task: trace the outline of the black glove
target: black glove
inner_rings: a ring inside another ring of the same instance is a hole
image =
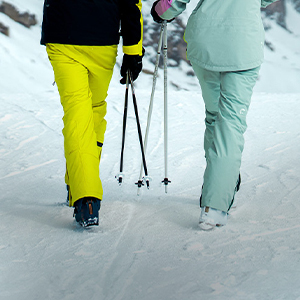
[[[161,18],[160,17],[157,13],[155,9],[155,8],[157,4],[160,0],[158,0],[154,2],[151,9],[151,13],[153,20],[157,23],[161,23],[165,20]],[[168,23],[173,21],[176,18],[172,18],[174,19],[167,20]]]
[[[143,53],[140,57],[140,55],[130,55],[124,54],[123,56],[123,60],[121,68],[120,73],[122,77],[120,81],[121,84],[126,84],[126,75],[128,70],[130,72],[132,76],[132,80],[135,81],[139,75],[142,69],[142,59],[144,55],[145,51],[144,47],[143,49]]]

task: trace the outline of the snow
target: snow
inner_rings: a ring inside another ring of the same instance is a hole
[[[205,161],[203,150],[204,110],[201,92],[194,78],[184,76],[180,69],[168,71],[183,85],[180,89],[169,83],[169,178],[171,182],[166,195],[160,182],[164,178],[163,137],[163,86],[161,69],[155,98],[146,158],[151,181],[149,190],[143,188],[139,197],[135,184],[139,175],[141,159],[132,102],[129,107],[124,164],[125,181],[120,187],[114,176],[119,172],[124,94],[124,87],[119,84],[119,71],[117,65],[109,90],[106,138],[101,163],[101,177],[104,188],[99,227],[86,230],[79,227],[72,217],[73,210],[65,205],[66,192],[64,182],[65,163],[63,153],[62,118],[63,114],[56,86],[52,87],[53,75],[43,47],[38,45],[39,25],[29,30],[10,22],[12,36],[8,38],[0,34],[0,146],[0,299],[20,300],[53,299],[131,300],[222,299],[247,300],[300,299],[300,247],[299,243],[300,145],[300,90],[292,83],[298,80],[299,60],[294,55],[295,68],[287,63],[280,87],[268,79],[278,74],[281,56],[280,52],[270,53],[266,50],[266,67],[262,68],[261,77],[253,97],[248,116],[248,127],[241,171],[242,185],[236,197],[239,206],[229,216],[228,225],[210,232],[200,231],[197,225],[200,212],[199,204]],[[142,74],[135,84],[142,129],[145,129],[152,82],[151,75]],[[267,34],[278,49],[284,45],[280,40],[286,36],[274,25]],[[296,46],[290,41],[287,56]],[[38,1],[28,1],[33,8]],[[0,21],[6,20],[4,15],[0,14]]]

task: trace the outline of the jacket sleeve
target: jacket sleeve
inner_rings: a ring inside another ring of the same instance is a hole
[[[121,29],[121,33],[123,41],[123,53],[130,55],[142,55],[143,26],[143,19],[141,9],[142,11],[142,5],[141,0],[120,0],[119,3],[120,7]]]
[[[261,6],[265,8],[266,7],[274,2],[279,1],[277,0],[261,0]]]
[[[172,19],[176,17],[183,12],[186,8],[186,4],[190,2],[190,0],[161,0],[155,5],[155,10],[159,16],[163,19],[168,20]]]

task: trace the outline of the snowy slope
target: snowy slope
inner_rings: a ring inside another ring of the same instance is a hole
[[[0,22],[10,28],[10,38],[0,33],[0,91],[21,92],[38,92],[50,88],[53,81],[53,74],[45,52],[45,47],[39,45],[42,16],[42,12],[43,0],[26,0],[26,5],[23,0],[10,0],[9,2],[18,7],[21,12],[28,11],[37,15],[38,24],[28,29],[16,23],[2,13],[0,13]],[[300,34],[299,30],[300,26],[300,15],[295,9],[291,2],[287,0],[286,9],[286,15],[287,31],[276,24],[274,20],[264,19],[264,22],[269,29],[266,33],[266,40],[271,43],[275,51],[271,51],[267,46],[265,50],[265,61],[261,69],[260,76],[254,91],[262,92],[284,93],[289,92],[296,93],[300,92],[300,87],[299,83],[300,77]],[[182,81],[173,80],[176,86],[180,89],[186,89],[196,91],[200,90],[195,77],[183,76],[192,69],[183,61],[178,68],[170,68],[172,73],[176,74],[175,78],[181,75]],[[144,62],[144,68],[148,70],[153,70],[153,66],[147,58],[155,56],[156,50],[151,47],[147,47]],[[153,1],[143,1],[143,9],[145,22],[150,23],[152,22],[149,12]],[[186,10],[181,16],[184,25],[197,2],[197,0],[191,0]],[[151,81],[151,76],[147,74],[141,74],[142,82],[147,82],[146,87]],[[172,36],[175,29],[171,22],[169,29],[169,35]],[[116,71],[117,72],[122,57],[121,48]]]
[[[205,162],[203,150],[204,110],[200,90],[195,81],[187,78],[178,70],[172,70],[172,75],[176,76],[186,89],[178,90],[169,84],[169,177],[172,182],[166,195],[160,183],[164,176],[163,163],[163,83],[158,80],[147,152],[148,169],[152,179],[150,190],[144,189],[139,197],[134,183],[138,180],[140,165],[140,154],[133,110],[130,102],[126,142],[124,172],[126,181],[119,187],[115,177],[119,169],[124,91],[124,87],[119,85],[118,65],[112,80],[108,98],[107,130],[101,165],[101,177],[104,188],[104,197],[100,214],[100,227],[84,230],[75,224],[71,208],[65,206],[64,165],[62,127],[62,112],[56,87],[52,87],[53,75],[43,47],[39,45],[39,25],[27,30],[0,14],[0,21],[10,22],[12,36],[8,38],[0,34],[0,235],[0,300],[73,299],[110,300],[194,300],[198,299],[243,300],[300,300],[300,251],[299,236],[300,152],[299,113],[300,91],[291,83],[298,78],[290,59],[281,81],[280,94],[276,89],[274,71],[285,60],[272,52],[265,54],[270,60],[259,78],[267,81],[254,94],[248,117],[248,129],[242,167],[242,186],[237,196],[238,208],[230,214],[228,226],[211,232],[198,231],[199,199]],[[144,131],[152,77],[143,73],[135,84],[142,127]],[[267,32],[276,47],[295,47],[292,36],[283,44],[279,37],[288,38],[275,24],[273,30]],[[32,12],[38,11],[41,0],[26,0]],[[14,0],[23,11],[24,0]],[[297,64],[296,50],[289,50],[294,60]],[[271,86],[276,90],[265,90]],[[150,70],[152,65],[145,63]]]
[[[300,92],[300,14],[296,12],[291,3],[287,0],[286,7],[286,15],[287,29],[284,29],[276,24],[274,20],[264,19],[264,24],[269,28],[266,33],[266,40],[272,44],[273,51],[266,47],[265,48],[265,60],[261,68],[260,77],[256,86],[256,91],[284,93],[285,92]]]
[[[260,76],[254,91],[261,92],[284,93],[289,92],[296,93],[300,92],[300,33],[300,13],[295,10],[295,5],[289,0],[285,0],[286,14],[285,18],[286,22],[286,29],[284,29],[275,22],[277,20],[266,18],[263,13],[263,23],[268,30],[266,32],[266,41],[272,45],[274,52],[267,47],[265,47],[265,61],[261,68]],[[176,84],[183,89],[196,90],[199,88],[194,85],[197,79],[189,77],[189,81],[177,81]],[[179,16],[184,24],[186,24],[188,17],[198,2],[197,0],[191,0],[183,14]],[[147,24],[153,23],[152,18],[149,14],[153,1],[143,1],[144,17]],[[171,68],[173,72],[187,73],[187,64],[182,62],[179,69]],[[175,35],[176,29],[171,22],[168,27],[169,35],[176,38],[181,38]],[[148,51],[154,57],[153,49],[146,49],[146,55]]]
[[[0,185],[1,190],[0,203],[0,299],[106,299],[165,299],[300,299],[299,221],[300,165],[298,154],[300,150],[299,119],[300,94],[255,94],[248,120],[249,129],[246,135],[246,145],[242,171],[243,184],[237,196],[238,208],[230,216],[228,225],[213,232],[200,232],[197,227],[199,212],[198,202],[205,163],[202,150],[203,122],[203,108],[200,93],[181,91],[170,99],[169,179],[173,180],[166,195],[160,182],[163,178],[163,158],[161,92],[157,93],[147,158],[149,173],[153,177],[150,190],[145,190],[138,198],[134,184],[138,178],[140,158],[132,106],[129,116],[127,142],[124,170],[126,176],[124,184],[119,188],[114,175],[118,173],[121,135],[122,103],[119,86],[113,83],[108,100],[108,128],[101,169],[101,175],[105,191],[101,212],[100,227],[85,231],[76,225],[72,217],[72,209],[63,205],[66,194],[63,181],[64,161],[62,154],[61,113],[57,92],[45,92],[41,94],[11,94],[1,95],[0,132],[1,150]],[[149,90],[139,90],[138,95],[141,119],[145,120]]]
[[[50,85],[53,78],[52,71],[45,52],[45,48],[39,45],[40,35],[40,26],[42,19],[42,10],[43,4],[41,0],[35,0],[27,1],[25,6],[23,0],[15,0],[13,1],[8,1],[19,8],[20,12],[28,11],[37,15],[38,25],[34,26],[29,29],[15,22],[3,13],[0,13],[0,22],[1,22],[10,28],[10,38],[0,33],[0,92],[38,92],[43,90]]]

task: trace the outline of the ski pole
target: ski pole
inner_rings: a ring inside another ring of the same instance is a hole
[[[159,39],[158,44],[158,48],[156,58],[155,67],[153,77],[152,89],[149,106],[148,111],[147,123],[146,128],[144,140],[144,150],[146,154],[147,142],[148,144],[148,138],[151,120],[153,108],[153,102],[158,74],[158,68],[161,51],[163,35],[166,23],[164,21],[161,25],[161,30]],[[140,189],[143,185],[143,176],[142,178],[143,172],[143,165],[141,162],[141,166],[139,179],[137,183],[138,187],[137,195],[138,194],[139,196],[139,191]]]
[[[125,98],[124,109],[123,120],[122,141],[121,153],[120,164],[120,172],[118,176],[116,176],[117,179],[119,183],[119,185],[121,185],[123,177],[123,162],[125,143],[126,124],[127,122],[128,100],[128,95],[129,85],[131,85],[132,96],[135,114],[136,118],[139,140],[141,148],[142,158],[143,168],[144,166],[145,177],[149,176],[148,175],[147,167],[146,162],[144,148],[143,144],[142,133],[139,119],[137,103],[135,92],[135,90],[132,78],[131,73],[128,71],[126,75],[126,83]],[[147,187],[149,188],[149,180],[146,180]]]
[[[146,164],[145,154],[143,142],[142,133],[139,119],[137,103],[136,98],[134,85],[132,79],[130,72],[129,75],[129,81],[131,86],[133,102],[136,119],[137,125],[138,135],[141,149],[142,157],[142,161],[144,169],[145,175],[145,177],[148,177],[147,165]],[[148,189],[149,187],[149,180],[146,180],[146,183]]]
[[[125,139],[126,127],[127,120],[128,102],[128,96],[129,80],[129,76],[127,72],[126,79],[126,83],[125,98],[124,107],[123,120],[122,139],[121,153],[120,164],[120,173],[116,176],[117,180],[119,183],[119,185],[121,185],[123,178],[123,160],[125,143]]]
[[[167,187],[170,182],[168,178],[168,156],[167,158],[168,152],[168,119],[167,90],[167,49],[168,51],[167,44],[167,21],[164,21],[165,25],[163,39],[163,51],[164,71],[164,160],[165,172],[165,176],[162,182],[165,186],[165,193],[167,193]]]

